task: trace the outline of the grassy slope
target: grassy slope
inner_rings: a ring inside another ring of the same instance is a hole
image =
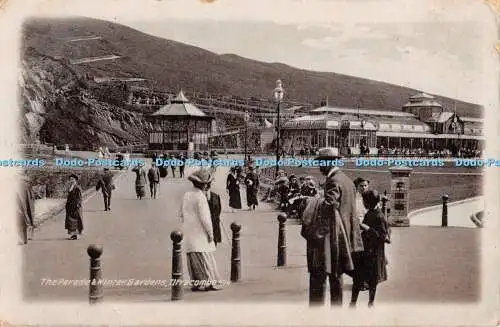
[[[234,55],[218,55],[199,48],[152,36],[115,23],[85,18],[60,20],[29,20],[26,27],[25,45],[33,47],[47,55],[63,57],[69,59],[115,54],[124,57],[118,60],[97,62],[73,66],[77,71],[95,76],[143,77],[151,81],[150,86],[174,91],[181,87],[185,89],[218,94],[229,94],[244,97],[254,96],[268,99],[277,79],[282,79],[287,89],[287,95],[293,100],[317,104],[328,95],[330,104],[334,106],[354,107],[357,99],[361,99],[365,108],[384,110],[399,110],[409,97],[418,91],[385,83],[332,73],[315,72],[297,69],[283,64],[270,64],[247,59]],[[481,106],[457,101],[457,113],[465,116],[482,117]],[[102,40],[78,42],[65,42],[68,38],[85,36],[96,35],[103,36]],[[446,107],[452,109],[455,101],[448,98],[438,97],[439,101]]]

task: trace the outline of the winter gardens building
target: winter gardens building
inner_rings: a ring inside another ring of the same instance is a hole
[[[430,95],[423,93],[411,96],[408,103],[403,106],[402,111],[384,111],[337,108],[326,106],[309,111],[303,116],[290,119],[283,119],[280,128],[282,149],[289,154],[299,154],[301,150],[314,148],[335,147],[341,155],[356,155],[360,153],[360,147],[364,145],[369,148],[371,156],[381,152],[392,154],[430,154],[445,150],[452,153],[459,150],[472,152],[482,150],[484,145],[483,119],[477,118],[461,117],[454,112],[447,110]],[[245,133],[244,128],[218,133],[211,132],[211,119],[187,100],[181,92],[172,102],[150,116],[154,127],[149,136],[149,149],[182,150],[187,149],[189,142],[193,142],[196,150],[214,149],[218,151],[231,150],[243,151]],[[257,138],[258,142],[247,140],[253,152],[272,152],[274,127],[262,126],[256,129],[252,126],[257,122],[250,122],[247,137]],[[256,130],[261,135],[254,135]],[[257,143],[259,148],[254,148]]]
[[[342,154],[359,154],[361,145],[366,145],[370,150],[370,154],[376,154],[382,149],[398,149],[399,153],[403,150],[417,150],[431,152],[457,149],[480,150],[484,147],[483,120],[478,118],[460,117],[454,112],[447,111],[430,95],[422,93],[410,97],[409,102],[403,106],[402,111],[383,111],[322,107],[310,111],[309,115],[300,117],[287,121],[281,128],[284,141],[284,150],[288,152],[296,152],[306,145],[314,147],[334,147]]]

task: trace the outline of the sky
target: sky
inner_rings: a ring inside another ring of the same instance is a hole
[[[493,47],[497,31],[493,12],[480,0],[251,0],[216,0],[209,4],[193,0],[120,0],[120,5],[112,7],[118,1],[107,1],[110,11],[103,6],[98,9],[81,2],[65,9],[65,14],[73,12],[90,17],[111,20],[153,35],[197,46],[220,54],[230,53],[265,62],[279,62],[303,69],[341,73],[419,89],[431,94],[437,94],[480,104],[486,101],[485,89],[490,83],[485,76],[491,72],[494,53]],[[56,0],[45,3],[44,9],[53,4],[55,9],[62,10]]]

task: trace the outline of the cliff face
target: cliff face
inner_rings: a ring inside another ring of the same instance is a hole
[[[42,142],[61,144],[74,144],[90,146],[102,145],[111,146],[123,145],[127,142],[145,142],[147,124],[141,113],[131,112],[112,104],[97,99],[88,84],[93,82],[80,78],[65,59],[58,59],[41,54],[32,48],[27,48],[23,57],[21,74],[19,82],[20,89],[22,142],[33,142],[38,136]]]

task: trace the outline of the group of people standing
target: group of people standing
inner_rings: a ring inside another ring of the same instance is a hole
[[[302,215],[302,224],[301,235],[307,240],[307,255],[308,271],[310,275],[309,301],[312,306],[324,303],[325,279],[329,278],[331,305],[342,305],[343,274],[353,277],[353,284],[351,300],[351,308],[356,305],[360,291],[368,289],[369,293],[369,306],[374,306],[377,284],[387,279],[385,248],[385,244],[390,242],[389,226],[381,209],[381,198],[376,190],[368,190],[368,181],[361,179],[356,179],[356,186],[350,178],[341,171],[339,167],[329,166],[321,166],[320,171],[325,176],[324,197],[309,197]],[[338,158],[332,148],[320,149],[317,160],[334,160]]]
[[[242,209],[240,189],[240,185],[244,184],[246,188],[246,197],[248,210],[255,210],[258,205],[258,196],[259,184],[260,186],[258,175],[255,171],[255,169],[252,165],[248,165],[246,174],[240,166],[231,167],[226,180],[226,189],[229,195],[229,206],[233,212],[238,209]]]
[[[168,154],[166,153],[162,154],[154,153],[152,156],[152,160],[153,164],[156,164],[156,159],[162,159],[162,161],[177,160],[183,163],[179,167],[179,177],[184,179],[184,170],[187,154],[185,153],[178,153]],[[163,165],[160,165],[159,170],[161,178],[166,178],[168,175],[168,168]],[[173,178],[176,178],[176,169],[177,169],[176,165],[170,165],[171,172]]]

